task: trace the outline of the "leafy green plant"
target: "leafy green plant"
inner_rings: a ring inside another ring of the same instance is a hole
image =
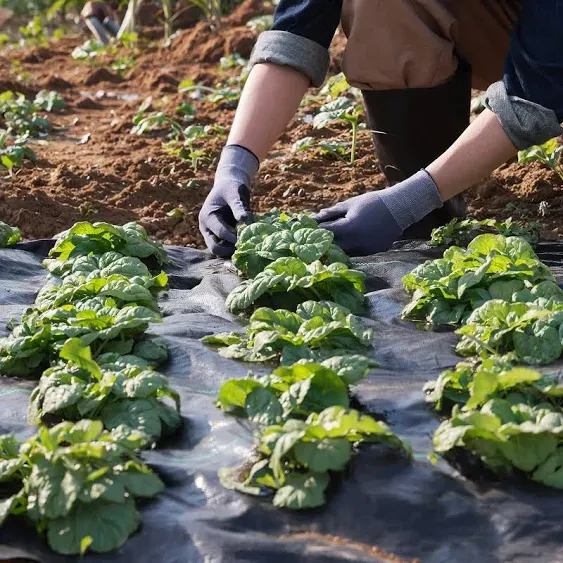
[[[327,266],[318,260],[308,264],[298,258],[286,257],[277,259],[251,280],[244,281],[229,294],[225,305],[230,312],[240,314],[252,307],[279,303],[291,310],[301,303],[314,299],[332,301],[349,309],[353,313],[360,313],[364,307],[365,275],[361,272],[349,268],[344,264],[336,262]]]
[[[24,26],[19,27],[19,32],[21,36],[21,41],[22,45],[30,45],[45,46],[49,42],[40,16],[37,15]]]
[[[488,387],[488,382],[496,381],[500,383],[494,385],[495,389],[503,389],[505,381],[511,382],[511,378],[505,379],[505,374],[513,369],[510,356],[492,356],[483,358],[474,358],[457,364],[454,369],[447,370],[441,373],[436,381],[428,381],[424,388],[427,401],[434,404],[436,411],[450,413],[454,405],[473,407],[476,401]],[[486,391],[487,397],[490,392]]]
[[[16,81],[23,84],[31,82],[31,76],[29,72],[25,70],[20,60],[18,59],[11,59],[11,72],[16,75]]]
[[[74,48],[70,55],[74,60],[85,61],[92,63],[96,63],[100,55],[114,55],[118,52],[115,44],[105,45],[92,39],[88,39],[82,44]]]
[[[487,387],[489,391],[496,387],[501,389],[501,395],[491,399],[471,410],[463,411],[455,406],[451,418],[443,422],[437,430],[433,439],[435,451],[447,457],[454,448],[464,448],[481,459],[491,469],[502,476],[518,470],[530,479],[551,487],[563,488],[563,447],[563,413],[560,407],[546,400],[540,402],[535,395],[538,391],[537,382],[542,379],[540,374],[531,370],[519,370],[494,375]],[[520,386],[524,384],[535,384],[533,395],[511,390],[515,383]],[[558,399],[561,393],[561,386],[547,385]]]
[[[240,99],[241,94],[241,90],[238,88],[218,88],[209,93],[206,98],[210,102],[216,104],[224,104],[228,108],[236,108]]]
[[[554,278],[549,268],[539,261],[530,244],[518,237],[505,237],[501,235],[484,234],[477,237],[464,249],[454,246],[445,251],[442,258],[425,262],[403,278],[403,284],[407,292],[412,293],[412,299],[403,311],[403,318],[420,322],[429,326],[444,324],[456,325],[464,322],[473,310],[489,300],[509,296],[516,292],[531,288],[536,284],[543,281],[553,282]]]
[[[178,138],[182,136],[184,127],[178,120],[169,116],[163,112],[160,111],[151,113],[148,115],[137,113],[133,120],[134,127],[131,129],[131,133],[137,135],[142,135],[152,131],[161,130],[165,128],[169,128],[168,136],[174,138]]]
[[[0,502],[0,525],[10,514],[15,517],[24,516],[35,525],[39,533],[45,533],[49,545],[55,552],[65,555],[80,555],[89,550],[96,553],[105,553],[119,548],[138,527],[140,521],[135,502],[136,498],[151,498],[162,492],[164,486],[159,477],[143,464],[136,452],[147,444],[147,437],[122,426],[110,432],[104,431],[100,421],[83,420],[75,424],[64,422],[50,429],[41,426],[36,435],[21,444],[11,435],[0,436],[0,451],[1,479],[15,492]]]
[[[265,15],[256,16],[247,21],[246,26],[256,33],[260,33],[264,31],[268,30],[272,27],[273,23],[273,16],[269,14],[263,14]]]
[[[238,67],[245,67],[249,61],[237,53],[233,53],[227,56],[221,57],[220,62],[220,68],[224,70],[226,69],[230,69]]]
[[[0,221],[0,249],[12,246],[17,243],[21,240],[21,232],[17,227],[12,227],[5,223]]]
[[[331,123],[338,122],[344,122],[350,125],[352,132],[352,143],[350,157],[350,162],[354,163],[356,158],[357,136],[360,125],[360,118],[363,113],[362,107],[354,101],[344,97],[340,97],[335,100],[321,107],[318,114],[314,117],[313,126],[316,129],[324,128]]]
[[[38,137],[45,134],[49,128],[49,124],[47,120],[37,115],[39,108],[36,104],[26,99],[24,95],[19,93],[17,94],[11,91],[5,91],[0,96],[0,115],[4,121],[5,126],[8,134],[15,134],[21,138],[17,141],[21,143],[28,137]]]
[[[389,430],[386,425],[356,411],[333,405],[319,413],[313,413],[306,420],[290,419],[281,424],[267,426],[259,433],[258,458],[249,470],[225,469],[219,473],[222,484],[228,488],[252,495],[273,494],[273,506],[299,510],[325,505],[325,492],[330,480],[330,473],[343,471],[351,458],[354,450],[362,443],[382,443],[410,457],[410,448]]]
[[[117,350],[124,354],[130,353],[136,341],[142,338],[150,323],[159,323],[162,319],[157,312],[144,306],[133,304],[118,308],[118,303],[112,299],[102,295],[73,304],[69,303],[47,309],[47,303],[42,303],[44,312],[33,308],[24,313],[21,324],[14,329],[10,336],[0,339],[0,373],[18,376],[29,376],[35,374],[57,359],[59,351],[69,338],[80,337],[84,343],[90,344],[96,356],[103,352]]]
[[[486,350],[502,353],[512,352],[519,363],[543,365],[551,363],[559,358],[563,351],[561,335],[563,331],[563,290],[553,283],[545,282],[529,291],[537,300],[529,302],[512,302],[499,299],[488,301],[472,313],[464,326],[456,332],[462,336],[455,350],[460,354],[467,356]],[[544,294],[550,295],[547,299]]]
[[[14,169],[22,166],[24,160],[34,161],[36,160],[36,156],[33,150],[28,147],[17,144],[10,145],[0,148],[0,164],[7,169],[10,176],[14,174]],[[3,144],[3,140],[0,145]]]
[[[175,156],[183,160],[187,160],[191,161],[192,169],[197,172],[200,163],[209,159],[208,154],[205,150],[196,148],[195,141],[210,138],[224,136],[224,128],[220,126],[210,125],[205,126],[195,125],[190,125],[183,130],[181,138],[174,139],[167,143],[163,144],[163,148],[167,153]]]
[[[127,71],[135,67],[137,63],[137,61],[134,55],[124,55],[118,57],[110,64],[110,68],[114,71],[118,72],[122,75]]]
[[[335,143],[321,142],[318,146],[322,156],[328,156],[334,159],[343,161],[349,158],[350,156],[352,144],[350,143]]]
[[[161,243],[151,240],[143,227],[135,223],[127,223],[121,227],[101,222],[94,223],[84,222],[79,222],[59,236],[55,245],[50,252],[50,256],[65,261],[70,258],[92,254],[102,254],[113,251],[125,256],[145,259],[153,257],[161,264],[167,263],[168,259],[165,249]]]
[[[554,170],[563,180],[563,165],[561,160],[561,156],[563,153],[563,146],[557,138],[553,138],[542,145],[533,146],[518,153],[518,162],[523,163],[538,162]]]
[[[329,77],[318,94],[332,100],[336,100],[344,94],[347,94],[351,92],[351,87],[348,83],[343,72]]]
[[[348,265],[349,260],[345,253],[333,243],[333,234],[329,231],[318,228],[316,221],[306,214],[281,212],[276,209],[268,213],[258,216],[255,222],[249,225],[241,225],[239,229],[236,249],[232,259],[234,265],[243,276],[253,278],[265,269],[267,265],[282,257],[295,257],[307,264],[319,260],[324,264],[342,263]]]
[[[429,243],[432,246],[456,246],[465,247],[477,236],[483,234],[500,234],[506,237],[511,236],[517,236],[522,238],[532,245],[538,244],[541,226],[537,223],[531,223],[527,225],[522,225],[510,218],[503,221],[498,221],[494,219],[489,219],[479,220],[469,217],[463,219],[455,218],[445,225],[433,229]]]
[[[254,422],[264,425],[277,424],[291,417],[301,418],[333,406],[349,407],[348,385],[339,377],[337,372],[320,364],[314,363],[302,363],[287,367],[280,367],[267,376],[257,377],[248,377],[244,379],[232,379],[223,384],[219,392],[217,404],[222,410],[231,414],[236,414],[249,418]]]
[[[117,370],[102,368],[92,359],[91,350],[80,339],[74,338],[66,341],[60,352],[61,362],[45,371],[30,398],[28,415],[30,422],[37,424],[51,418],[72,421],[77,421],[83,418],[98,419],[102,421],[106,429],[111,430],[123,425],[157,440],[164,434],[170,434],[180,426],[179,408],[180,404],[179,395],[169,387],[168,380],[162,375],[147,368],[130,364]],[[176,409],[163,400],[169,398],[175,405]]]
[[[372,332],[364,327],[360,318],[353,315],[346,308],[330,302],[308,301],[298,306],[295,313],[282,309],[259,308],[252,314],[244,336],[234,333],[221,333],[202,338],[203,342],[219,347],[219,353],[225,357],[254,362],[264,362],[279,359],[283,365],[290,365],[300,359],[308,359],[320,360],[331,357],[344,357],[350,354],[365,352],[371,344]]]
[[[39,109],[44,111],[51,112],[55,110],[61,110],[66,107],[66,103],[60,94],[54,91],[47,91],[41,90],[37,95],[34,101],[34,103]]]
[[[300,139],[293,144],[292,148],[294,152],[298,152],[305,151],[314,146],[314,141],[313,137],[305,137],[301,139]]]

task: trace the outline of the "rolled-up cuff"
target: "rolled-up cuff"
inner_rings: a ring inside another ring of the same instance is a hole
[[[259,37],[250,58],[250,66],[261,63],[271,63],[279,65],[289,66],[309,77],[313,86],[318,87],[323,83],[329,67],[330,59],[328,50],[316,42],[304,37],[285,31],[272,30],[263,32]]]
[[[516,96],[509,95],[503,82],[499,81],[491,85],[485,94],[484,105],[496,114],[504,130],[511,141],[521,151],[533,145],[542,144],[550,139],[563,134],[563,129],[559,123],[555,113],[551,110],[535,103]]]

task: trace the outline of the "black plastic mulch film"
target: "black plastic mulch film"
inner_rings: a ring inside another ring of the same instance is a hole
[[[182,397],[183,430],[143,456],[162,476],[167,488],[158,499],[141,504],[142,527],[118,552],[102,555],[88,554],[84,560],[92,563],[113,562],[142,563],[254,562],[283,563],[361,561],[378,562],[419,560],[424,563],[563,562],[563,494],[556,490],[525,482],[488,478],[466,479],[442,460],[435,466],[426,458],[431,449],[431,436],[440,421],[425,404],[422,385],[459,361],[453,350],[457,337],[451,332],[424,332],[399,317],[407,298],[401,286],[401,277],[425,260],[438,257],[442,250],[407,242],[400,249],[354,261],[354,266],[366,273],[369,308],[364,322],[374,330],[372,356],[382,365],[352,390],[361,409],[384,418],[393,431],[413,444],[415,455],[412,463],[378,446],[363,446],[341,478],[333,479],[325,508],[298,513],[274,508],[270,502],[223,489],[216,474],[219,467],[241,465],[253,448],[252,424],[224,415],[213,403],[224,380],[245,376],[250,366],[220,356],[199,341],[203,335],[240,328],[241,322],[224,311],[225,296],[240,282],[223,261],[195,249],[169,247],[170,290],[160,301],[165,323],[151,326],[150,331],[166,337],[172,357],[164,372]],[[0,251],[0,337],[8,333],[6,323],[34,301],[37,290],[45,283],[46,271],[41,264],[53,241],[36,241]],[[78,557],[56,556],[23,519],[12,518],[0,531],[0,561],[38,561],[48,563],[79,561]],[[28,399],[35,382],[4,377],[0,379],[0,433],[13,433],[23,439],[34,433],[26,418]],[[553,271],[559,283],[563,283],[563,244],[545,243],[538,246],[538,255]],[[260,366],[252,365],[253,372],[267,371]]]

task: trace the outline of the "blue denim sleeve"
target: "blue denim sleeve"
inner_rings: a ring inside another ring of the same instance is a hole
[[[313,86],[320,86],[324,80],[328,69],[330,60],[328,49],[339,23],[343,0],[280,0],[274,16],[274,23],[271,30],[262,33],[258,39],[250,60],[250,64],[270,63],[289,66],[308,76]]]
[[[562,134],[563,130],[559,125],[563,119],[563,0],[524,0],[521,13],[513,33],[509,55],[506,60],[503,81],[492,85],[487,94],[486,105],[496,113],[507,134],[519,149],[542,143],[549,139]]]
[[[275,12],[272,30],[285,31],[312,40],[325,48],[329,47],[339,23],[342,7],[342,0],[281,0]]]

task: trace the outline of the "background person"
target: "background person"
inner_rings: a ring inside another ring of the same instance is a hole
[[[117,12],[118,6],[117,2],[111,3],[107,3],[95,1],[88,1],[80,13],[86,25],[98,41],[105,45],[109,43],[111,37],[117,37],[120,29],[119,23],[119,18]]]

